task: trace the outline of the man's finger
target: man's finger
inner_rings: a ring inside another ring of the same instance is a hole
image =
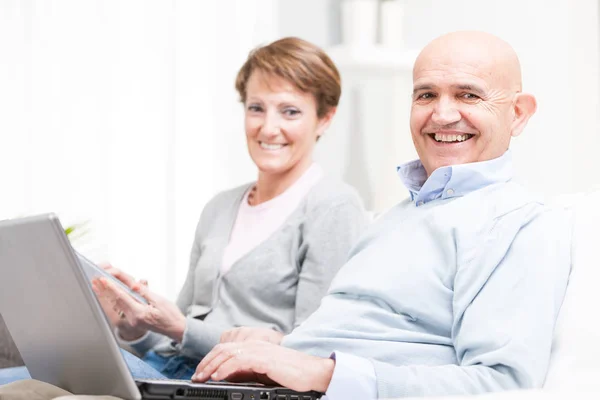
[[[220,339],[220,343],[226,343],[231,341],[230,339],[231,335],[231,331],[226,331],[226,332],[222,334]]]
[[[236,341],[241,342],[248,340],[249,334],[250,334],[249,330],[242,329],[239,333],[237,339],[236,337]]]
[[[221,350],[224,345],[225,344],[217,344],[208,354],[203,357],[201,361],[198,365],[194,376],[197,375],[201,374],[204,369],[222,350]]]
[[[234,356],[227,358],[216,367],[214,372],[210,375],[211,379],[217,381],[221,380],[225,380],[231,376],[239,375],[242,374],[246,375],[253,372],[250,368],[244,368],[246,363],[244,357],[240,355]]]
[[[227,377],[227,381],[232,382],[238,382],[242,383],[249,382],[257,382],[274,386],[279,386],[277,383],[267,378],[266,376],[249,371],[240,371],[235,373],[231,374]]]
[[[206,356],[203,359],[197,368],[192,380],[197,381],[204,382],[212,378],[211,376],[223,362],[230,358],[234,355],[229,344],[223,345],[219,344]]]
[[[233,343],[231,342],[236,342],[239,335],[239,328],[235,328],[234,330],[230,331],[229,335],[229,339],[228,342]]]

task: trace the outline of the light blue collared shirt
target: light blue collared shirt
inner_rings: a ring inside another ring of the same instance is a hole
[[[459,197],[492,184],[507,182],[513,178],[512,155],[509,149],[501,157],[487,161],[441,167],[435,170],[428,179],[423,163],[418,159],[404,164],[397,168],[398,174],[410,193],[412,199],[416,205],[420,206],[433,200]]]
[[[319,356],[336,358],[336,367],[326,395],[329,400],[356,398],[364,399],[434,395],[476,394],[491,391],[536,387],[543,385],[550,352],[553,329],[564,294],[570,269],[570,216],[562,210],[550,210],[512,181],[511,153],[507,151],[503,156],[489,161],[438,168],[428,179],[421,163],[415,160],[398,168],[399,175],[411,193],[411,200],[402,202],[372,224],[351,252],[349,260],[339,272],[317,311],[285,338],[282,345]]]
[[[417,207],[434,200],[462,196],[468,193],[495,183],[503,183],[508,181],[513,177],[512,154],[508,150],[503,156],[489,161],[447,166],[436,169],[429,178],[423,165],[419,159],[397,166],[398,176],[409,191],[412,200]],[[375,399],[377,395],[376,377],[373,365],[361,358],[337,352],[332,354],[332,358],[336,360],[336,367],[327,394],[327,399],[331,400],[352,398],[369,399]]]

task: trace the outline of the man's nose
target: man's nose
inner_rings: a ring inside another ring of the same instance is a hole
[[[431,118],[434,123],[438,125],[442,126],[454,123],[459,121],[461,117],[460,113],[455,103],[449,99],[441,97],[436,104]]]

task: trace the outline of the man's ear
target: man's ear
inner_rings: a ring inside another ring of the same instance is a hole
[[[322,136],[324,132],[328,129],[335,114],[337,109],[336,107],[332,107],[322,118],[320,118],[318,123],[317,130],[317,140]]]
[[[511,127],[511,136],[515,137],[521,134],[531,116],[534,114],[537,108],[537,101],[533,95],[525,93],[516,93],[513,108],[514,115]]]

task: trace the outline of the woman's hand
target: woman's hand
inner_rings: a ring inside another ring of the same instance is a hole
[[[195,382],[205,382],[209,380],[225,380],[241,382],[254,381],[269,384],[278,384],[296,391],[303,392],[313,390],[324,393],[327,389],[332,378],[335,362],[331,359],[312,356],[287,348],[262,341],[247,341],[240,343],[222,343],[215,346],[213,350],[204,357],[198,366],[195,374],[191,380]]]
[[[239,327],[227,331],[222,334],[220,339],[220,343],[235,342],[242,342],[251,340],[268,342],[279,345],[284,335],[281,333],[271,329],[254,327]]]
[[[119,334],[124,340],[133,341],[143,336],[148,331],[144,329],[137,329],[132,327],[123,316],[119,309],[115,306],[111,296],[106,292],[102,291],[99,285],[94,283],[95,279],[92,282],[92,287],[100,304],[113,327],[118,328]],[[110,265],[100,265],[103,269],[114,277],[118,279],[130,288],[137,283],[133,277]],[[147,285],[147,281],[140,281],[141,284]]]
[[[186,325],[185,317],[176,305],[161,296],[150,292],[146,284],[138,282],[126,274],[107,269],[111,273],[148,301],[148,305],[140,303],[110,280],[105,278],[97,278],[92,281],[92,287],[110,320],[119,330],[119,334],[126,340],[134,340],[142,336],[149,330],[165,335],[179,342],[182,341]]]
[[[124,313],[120,315],[120,310],[115,305],[112,297],[102,290],[99,283],[98,285],[95,278],[92,282],[92,287],[101,306],[105,314],[113,327],[118,329],[119,335],[123,340],[132,341],[140,338],[146,334],[147,330],[143,329],[136,329],[129,324],[126,318],[124,318]]]

